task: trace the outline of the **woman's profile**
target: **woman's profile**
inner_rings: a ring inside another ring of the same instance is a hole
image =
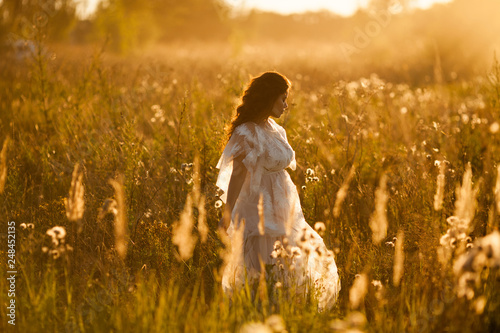
[[[228,129],[228,140],[217,166],[220,170],[216,185],[223,191],[220,199],[225,202],[223,218],[219,222],[220,229],[229,235],[234,251],[239,254],[237,258],[227,265],[224,270],[222,281],[224,291],[229,294],[244,283],[245,279],[259,274],[264,265],[272,265],[291,281],[298,286],[297,290],[308,291],[313,285],[318,297],[318,306],[320,310],[331,308],[336,301],[340,287],[340,283],[332,251],[327,250],[321,237],[304,219],[297,190],[285,168],[296,169],[295,153],[288,142],[284,128],[277,124],[271,117],[279,118],[287,107],[287,98],[291,83],[286,77],[276,72],[266,72],[257,77],[253,78],[244,92],[240,103]],[[241,224],[243,230],[242,239],[239,243],[234,241],[235,231]]]

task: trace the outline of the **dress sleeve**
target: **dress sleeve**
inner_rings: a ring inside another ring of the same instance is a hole
[[[220,169],[216,185],[224,192],[220,197],[223,202],[226,203],[228,187],[233,170],[234,159],[240,159],[250,175],[250,191],[257,194],[259,191],[263,170],[261,158],[264,153],[263,147],[260,143],[258,132],[253,124],[245,123],[236,128],[228,142],[216,167]]]

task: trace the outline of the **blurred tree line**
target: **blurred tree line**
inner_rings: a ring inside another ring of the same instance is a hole
[[[227,38],[230,32],[227,19],[228,9],[227,5],[221,0],[152,0],[145,1],[139,0],[108,0],[100,2],[96,11],[90,18],[82,20],[77,19],[76,0],[0,0],[0,39],[33,39],[37,31],[41,32],[49,41],[80,43],[94,42],[109,38],[111,46],[114,51],[123,52],[155,42],[163,42],[173,40],[198,39],[202,40]]]
[[[75,4],[73,0],[0,0],[0,38],[3,42],[7,39],[35,39],[38,31],[48,36],[54,41],[66,41],[77,22],[75,11]]]
[[[338,56],[349,62],[355,61],[377,70],[381,67],[402,67],[395,69],[404,71],[413,68],[417,70],[453,72],[464,66],[484,62],[486,58],[491,60],[493,51],[500,46],[500,0],[455,0],[447,4],[437,5],[428,10],[409,10],[410,0],[371,0],[369,7],[349,17],[342,17],[327,11],[285,15],[254,10],[242,11],[238,9],[240,2],[219,0],[104,0],[100,2],[96,11],[87,19],[78,19],[75,0],[0,0],[0,40],[34,39],[37,32],[42,32],[48,41],[78,44],[101,43],[107,38],[112,51],[122,53],[156,44],[177,41],[185,42],[190,40],[227,42],[238,47],[247,43],[269,42],[276,43],[282,42],[297,46],[299,52],[305,41],[318,42],[333,46]]]

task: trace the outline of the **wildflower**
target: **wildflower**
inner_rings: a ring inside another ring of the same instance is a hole
[[[378,244],[386,237],[387,233],[387,227],[386,206],[388,198],[386,182],[387,182],[387,177],[384,173],[380,180],[379,187],[375,193],[375,211],[370,218],[369,225],[373,233],[372,240],[374,244]]]
[[[193,166],[193,163],[182,163],[181,166],[181,170],[189,171]]]
[[[25,226],[29,229],[34,229],[35,227],[33,223],[29,223]]]
[[[116,200],[109,198],[104,201],[103,205],[99,208],[98,215],[98,221],[102,220],[109,212],[115,216],[118,214],[118,208]]]
[[[217,208],[217,209],[221,207],[223,203],[222,200],[217,200],[215,203],[215,208]]]
[[[481,283],[481,273],[486,267],[490,267],[492,269],[500,269],[500,233],[496,230],[491,233],[483,237],[476,240],[474,244],[475,246],[469,251],[460,255],[455,262],[453,266],[454,273],[457,278],[457,293],[459,297],[465,297],[468,299],[473,299],[475,292],[474,286],[479,286]],[[481,310],[481,304],[479,304],[479,310]]]
[[[301,256],[301,251],[299,247],[295,246],[294,245],[291,249],[291,253],[292,257],[300,258]]]
[[[27,227],[26,223],[22,223],[19,225],[21,229],[26,229]]]
[[[383,302],[384,300],[385,289],[383,285],[380,280],[372,280],[371,283],[375,291],[375,295],[376,299],[380,302]]]
[[[480,273],[484,267],[500,268],[500,232],[496,231],[476,240],[475,245],[472,250],[460,256],[455,263],[454,268],[454,272],[458,275],[464,272],[473,272]]]
[[[52,255],[53,260],[54,259],[58,259],[60,257],[61,253],[59,250],[55,249],[52,250],[51,251],[50,249],[49,254]]]
[[[309,176],[314,176],[315,173],[313,169],[309,168],[306,170],[306,175]]]
[[[64,243],[64,240],[66,235],[66,231],[64,227],[58,226],[56,226],[46,231],[46,234],[51,237],[52,243],[57,247],[60,243]]]
[[[322,222],[316,222],[314,226],[314,228],[319,234],[320,232],[320,234],[325,232],[326,231],[326,227],[324,223]]]

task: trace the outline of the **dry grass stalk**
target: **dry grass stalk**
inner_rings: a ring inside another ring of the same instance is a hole
[[[209,230],[206,219],[205,196],[201,192],[200,164],[199,157],[195,156],[193,164],[194,167],[192,176],[193,180],[192,198],[198,210],[198,231],[200,234],[201,241],[202,243],[206,242],[208,235]]]
[[[2,194],[4,190],[5,185],[7,176],[7,153],[8,145],[10,141],[10,137],[7,137],[4,142],[2,150],[0,154],[0,194]]]
[[[375,210],[370,218],[369,225],[373,233],[372,240],[374,244],[379,244],[387,235],[387,231],[388,225],[386,213],[386,207],[388,199],[387,188],[386,184],[387,180],[387,176],[383,174],[380,180],[379,186],[375,193]]]
[[[349,172],[347,177],[344,181],[336,195],[336,200],[334,206],[333,213],[335,217],[338,217],[340,214],[341,207],[347,195],[347,190],[348,192],[349,185],[355,173],[355,167],[353,164]]]
[[[120,175],[117,180],[109,179],[109,184],[113,186],[115,193],[115,197],[117,205],[117,212],[115,216],[115,223],[114,227],[115,237],[115,247],[117,252],[121,259],[125,260],[127,249],[128,227],[126,215],[126,209],[125,196],[123,186],[123,177],[124,176]]]
[[[205,195],[201,195],[198,204],[197,209],[198,207],[198,231],[200,235],[201,241],[203,243],[205,243],[207,239],[209,231],[209,228],[206,221]]]
[[[223,284],[225,279],[229,279],[225,282],[233,286],[231,288],[236,288],[241,287],[244,282],[241,280],[240,271],[243,260],[244,233],[245,229],[245,220],[243,217],[240,221],[238,216],[236,214],[232,226],[230,226],[229,236],[224,233],[220,233],[221,240],[224,244],[224,249],[221,248],[220,255],[223,260],[219,273],[222,277],[224,271],[227,269],[235,273],[228,276],[223,277]]]
[[[193,187],[192,191],[193,197],[195,203],[199,203],[201,194],[201,187],[200,170],[200,166],[199,157],[196,155],[193,162],[193,173],[192,177],[193,181]]]
[[[264,215],[264,211],[263,194],[261,193],[259,198],[258,207],[259,222],[258,225],[259,234],[262,235],[266,234],[265,233],[265,226]]]
[[[193,202],[191,193],[187,197],[185,205],[180,217],[180,221],[176,222],[173,228],[173,236],[172,240],[173,244],[177,245],[180,257],[180,259],[185,260],[190,259],[192,255],[197,241],[196,237],[192,233],[194,225],[192,210]]]
[[[367,275],[363,273],[356,276],[353,285],[349,291],[349,302],[351,309],[356,309],[360,306],[362,301],[363,301],[368,289],[368,279]]]
[[[401,278],[402,278],[404,270],[404,251],[403,247],[404,239],[404,233],[401,229],[397,234],[395,248],[395,254],[393,270],[393,283],[395,287],[399,286]]]
[[[457,218],[468,226],[469,226],[474,216],[477,204],[476,199],[476,195],[478,191],[478,186],[473,188],[472,179],[472,174],[470,162],[467,167],[463,177],[462,186],[458,186],[456,192],[455,210],[454,214]]]
[[[437,188],[436,193],[434,197],[434,208],[437,212],[438,211],[442,209],[443,200],[444,196],[445,178],[446,164],[442,161],[439,166],[439,173],[437,177]]]
[[[266,277],[266,273],[265,264],[261,257],[260,252],[258,255],[260,267],[259,281],[258,288],[259,297],[262,302],[268,302],[268,293]]]
[[[496,183],[494,191],[496,204],[497,213],[500,213],[500,165],[498,166],[497,167],[497,176]]]
[[[67,218],[71,221],[78,222],[82,219],[85,207],[84,200],[84,188],[82,180],[83,176],[83,173],[79,171],[79,165],[75,164],[72,176],[71,186],[69,192],[69,197],[65,198],[66,214]]]

